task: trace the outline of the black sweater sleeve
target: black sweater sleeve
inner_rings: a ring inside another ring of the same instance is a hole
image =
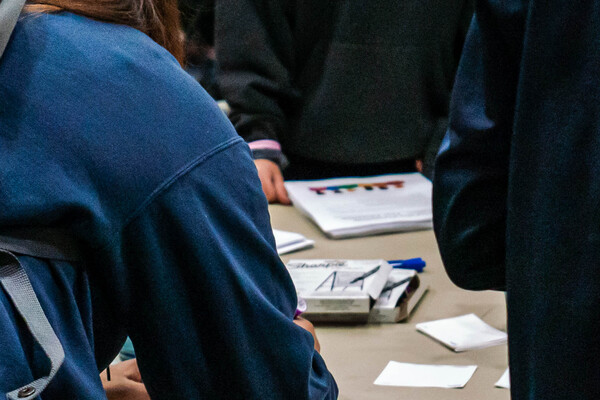
[[[424,156],[424,173],[428,178],[432,179],[434,172],[435,160],[442,141],[446,133],[448,126],[448,118],[438,120],[433,133],[427,145]],[[473,14],[475,6],[475,0],[464,0],[458,22],[456,32],[454,51],[457,66],[462,53],[465,40]]]
[[[292,29],[292,17],[293,5],[290,1],[272,0],[218,0],[216,4],[215,23],[216,52],[219,65],[219,81],[223,96],[231,107],[230,118],[238,133],[248,142],[266,139],[278,141],[279,133],[287,128],[286,117],[286,110],[299,99],[299,93],[292,85],[291,73],[294,67],[294,47]]]

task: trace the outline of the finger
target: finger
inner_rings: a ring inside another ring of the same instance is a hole
[[[262,175],[261,177],[262,189],[269,203],[275,202],[276,200],[275,189],[273,185],[273,183],[270,176],[263,179]]]
[[[127,363],[126,368],[127,366],[127,371],[126,376],[133,381],[138,382],[142,382],[142,380],[141,376],[137,362],[137,359],[133,358],[135,359],[128,360],[123,362],[123,363]]]
[[[320,353],[320,344],[318,339],[316,335],[313,335],[314,343],[314,349],[318,352],[316,353]]]
[[[287,191],[284,185],[284,180],[281,171],[278,169],[274,174],[273,178],[273,182],[276,196],[280,203],[289,205],[291,202],[289,199]]]
[[[320,344],[316,335],[316,332],[312,323],[309,321],[305,319],[300,317],[296,317],[293,321],[294,323],[307,331],[313,336],[314,342],[314,347],[317,352],[320,352]]]
[[[150,397],[144,384],[137,382],[131,382],[128,386],[128,395],[127,399],[136,400],[150,400]]]
[[[292,320],[295,324],[310,332],[312,335],[314,332],[314,328],[313,324],[309,321],[299,316]]]
[[[423,172],[423,161],[421,160],[416,160],[415,165],[417,171],[421,173]]]

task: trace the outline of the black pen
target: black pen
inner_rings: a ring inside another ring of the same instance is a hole
[[[410,281],[413,277],[412,276],[407,278],[406,278],[392,284],[388,285],[386,285],[383,289],[381,293],[383,293],[387,291],[389,291]]]
[[[374,274],[380,269],[380,265],[360,276],[355,278],[348,283],[351,284],[352,284],[365,279],[370,276]]]

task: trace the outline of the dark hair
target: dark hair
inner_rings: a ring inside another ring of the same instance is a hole
[[[182,64],[184,56],[183,44],[177,0],[28,0],[25,8],[25,12],[54,12],[67,11],[97,20],[130,26],[143,32],[166,49]]]

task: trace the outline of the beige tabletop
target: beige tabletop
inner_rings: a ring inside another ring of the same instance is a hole
[[[492,326],[506,331],[506,315],[504,294],[495,292],[471,292],[462,290],[454,286],[445,274],[432,231],[391,234],[340,240],[330,240],[313,224],[291,206],[272,205],[270,209],[273,228],[301,233],[316,242],[313,248],[281,256],[284,261],[294,258],[392,259],[422,257],[427,263],[425,270],[420,276],[422,282],[429,285],[429,290],[407,322],[395,324],[369,325],[317,325],[317,333],[322,349],[322,354],[340,389],[340,400],[384,399],[429,400],[473,399],[482,400],[505,400],[511,398],[508,390],[494,387],[495,382],[499,379],[507,367],[507,345],[502,345],[480,350],[455,353],[415,330],[415,323],[473,313]],[[414,388],[379,386],[372,384],[390,360],[401,362],[424,364],[461,365],[478,365],[477,370],[464,389]]]

